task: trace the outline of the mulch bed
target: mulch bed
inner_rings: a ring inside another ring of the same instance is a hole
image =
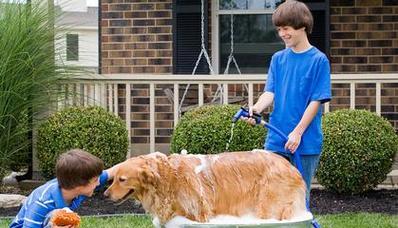
[[[311,209],[314,214],[331,214],[349,212],[362,212],[381,213],[397,215],[398,213],[398,190],[375,190],[362,194],[353,196],[349,195],[341,195],[322,190],[315,189],[311,191]],[[96,193],[93,197],[88,199],[77,212],[81,215],[103,215],[129,213],[145,213],[139,203],[129,200],[122,204],[117,206],[111,201],[105,198],[102,193]],[[15,216],[20,208],[0,208],[0,217],[9,216]],[[18,193],[14,190],[0,188],[0,193]]]
[[[318,214],[333,214],[347,212],[358,212],[381,213],[394,215],[398,215],[398,190],[375,190],[371,191],[358,195],[350,196],[352,195],[343,195],[330,192],[325,190],[321,190],[313,189],[311,192],[311,199],[310,206],[313,213]]]

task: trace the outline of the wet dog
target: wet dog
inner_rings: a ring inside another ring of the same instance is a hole
[[[214,155],[181,155],[175,154],[168,156],[158,152],[131,158],[120,164],[116,172],[112,185],[106,190],[105,195],[116,201],[122,202],[129,198],[134,198],[141,202],[146,211],[159,219],[160,224],[164,224],[176,216],[182,216],[194,221],[205,222],[218,215],[224,215],[241,216],[251,214],[260,219],[275,219],[282,220],[294,218],[306,210],[305,201],[305,184],[299,172],[287,160],[276,154],[262,150],[256,150],[248,152],[233,152]]]

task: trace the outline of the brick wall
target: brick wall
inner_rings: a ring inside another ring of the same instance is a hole
[[[101,42],[101,73],[106,74],[113,74],[117,73],[128,74],[140,74],[144,73],[167,74],[172,74],[172,0],[101,0],[101,28],[100,32]],[[131,139],[134,154],[146,153],[148,146],[142,148],[135,145],[146,145],[149,143],[149,87],[146,85],[133,85],[131,88]],[[156,112],[158,112],[156,123],[156,143],[168,143],[173,125],[172,107],[165,96],[161,87],[156,88]],[[125,119],[125,107],[126,101],[124,86],[119,86],[119,115]]]
[[[332,73],[398,73],[398,0],[334,0],[330,2],[330,41],[330,57]],[[398,128],[398,84],[384,84],[382,87],[382,105],[381,110],[383,116],[390,120],[397,130]],[[374,84],[360,84],[356,86],[356,108],[363,108],[368,110],[375,111],[375,99],[373,98],[376,90]],[[331,111],[341,108],[349,108],[350,104],[349,95],[349,85],[334,85],[333,90],[333,99],[331,103]]]
[[[172,67],[172,14],[171,10],[172,6],[172,0],[101,0],[101,70],[102,74],[117,73],[171,73]]]
[[[330,54],[332,65],[332,72],[335,73],[347,72],[351,73],[372,72],[398,72],[398,1],[394,0],[334,0],[330,2],[330,15],[331,47]]]

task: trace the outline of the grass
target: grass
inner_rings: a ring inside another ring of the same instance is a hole
[[[324,215],[320,216],[316,216],[317,220],[322,226],[322,228],[338,228],[342,227],[347,228],[355,228],[359,227],[364,228],[398,228],[398,215],[390,215],[371,213],[342,213],[344,214]],[[117,228],[131,227],[144,228],[152,228],[152,222],[150,216],[132,216],[112,217],[83,217],[82,221],[81,228]],[[6,227],[9,225],[10,219],[0,219],[0,227]]]
[[[129,228],[133,227],[146,228],[151,228],[153,227],[152,223],[152,219],[148,216],[124,216],[120,217],[114,217],[102,218],[88,217],[84,217],[82,220],[81,228],[107,228],[105,227],[114,228]]]
[[[371,213],[344,213],[342,214],[330,215],[316,216],[317,220],[322,226],[324,228],[332,227],[357,228],[357,227],[364,228],[396,228],[398,227],[398,215],[391,215]]]

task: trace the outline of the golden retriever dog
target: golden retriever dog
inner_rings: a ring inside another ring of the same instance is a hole
[[[168,156],[158,152],[131,158],[120,164],[117,169],[112,185],[106,190],[105,195],[116,201],[122,202],[131,197],[141,202],[145,210],[153,216],[159,219],[160,224],[164,224],[176,216],[181,216],[197,222],[205,222],[218,215],[224,215],[241,216],[251,214],[260,219],[274,219],[283,220],[293,218],[306,211],[305,200],[305,184],[299,172],[284,158],[276,154],[262,150],[256,150],[248,152],[233,152],[214,155],[185,155],[175,154]]]

